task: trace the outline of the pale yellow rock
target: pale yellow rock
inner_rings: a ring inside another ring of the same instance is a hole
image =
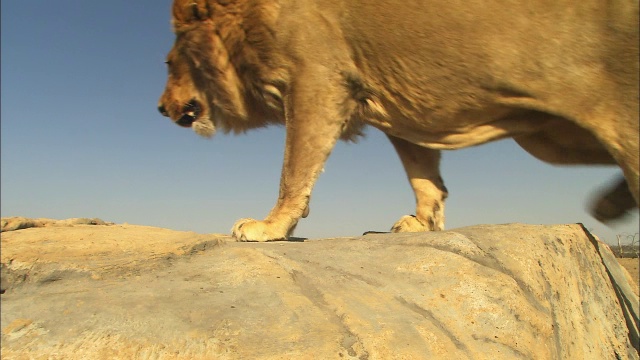
[[[622,268],[608,259],[609,250],[577,225],[539,226],[515,224],[461,228],[445,232],[367,235],[362,237],[291,242],[237,243],[224,235],[192,233],[132,225],[49,227],[2,232],[2,358],[121,359],[614,359],[639,359],[631,337],[637,335],[638,299]]]
[[[12,231],[36,227],[65,226],[88,225],[113,225],[113,223],[105,222],[100,219],[94,218],[73,218],[62,220],[58,220],[43,218],[34,219],[21,217],[5,217],[0,220],[0,232]]]

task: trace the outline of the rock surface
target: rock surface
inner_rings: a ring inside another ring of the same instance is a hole
[[[263,243],[238,243],[223,235],[201,234],[133,225],[73,225],[35,228],[2,232],[2,304],[1,313],[2,359],[42,358],[65,359],[485,359],[638,359],[638,289],[607,248],[578,225],[538,226],[517,224],[467,227],[438,233],[378,234],[352,238]]]
[[[617,258],[618,262],[629,272],[635,284],[640,284],[640,258]]]
[[[94,218],[72,218],[64,220],[59,220],[44,218],[36,218],[36,219],[21,217],[8,217],[0,219],[0,232],[12,231],[36,227],[68,227],[78,225],[113,225],[113,223],[105,222],[100,219]]]

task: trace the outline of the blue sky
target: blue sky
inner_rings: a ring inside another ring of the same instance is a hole
[[[147,225],[206,233],[227,233],[238,217],[263,218],[277,199],[285,130],[280,127],[257,130],[241,136],[218,134],[211,141],[199,137],[190,130],[177,127],[155,109],[166,79],[164,59],[174,40],[170,27],[170,1],[9,0],[1,2],[1,215],[56,218],[95,217],[114,222]],[[555,167],[536,160],[509,140],[478,147],[443,153],[442,173],[450,193],[446,212],[448,229],[477,224],[521,222],[534,224],[583,223],[605,241],[614,242],[616,234],[638,232],[637,212],[625,222],[611,229],[598,223],[583,210],[591,192],[618,175],[616,167]],[[294,235],[306,237],[356,236],[367,230],[386,231],[400,216],[414,212],[414,199],[400,162],[385,137],[373,127],[359,144],[339,144],[330,158],[312,196],[310,217],[301,221]]]

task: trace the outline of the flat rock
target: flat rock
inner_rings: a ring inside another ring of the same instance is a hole
[[[3,359],[42,358],[69,359],[529,359],[638,359],[638,288],[613,257],[609,249],[579,225],[540,226],[516,224],[466,227],[445,232],[367,235],[362,237],[263,243],[239,243],[221,234],[201,234],[133,225],[74,225],[30,228],[2,232],[1,350]]]
[[[72,218],[63,220],[59,220],[44,218],[40,218],[10,217],[5,217],[0,220],[0,232],[11,231],[36,227],[68,227],[78,225],[113,225],[113,223],[105,222],[100,219],[94,218]]]

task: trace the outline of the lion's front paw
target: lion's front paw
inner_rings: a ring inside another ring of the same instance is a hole
[[[443,224],[438,224],[432,219],[427,220],[429,221],[424,222],[419,219],[414,215],[405,215],[393,225],[391,229],[392,232],[415,232],[430,231],[443,230],[444,227]]]
[[[261,241],[259,242],[274,240],[282,240],[287,238],[286,233],[278,232],[274,225],[265,222],[247,218],[236,221],[232,229],[232,236],[239,241]]]

